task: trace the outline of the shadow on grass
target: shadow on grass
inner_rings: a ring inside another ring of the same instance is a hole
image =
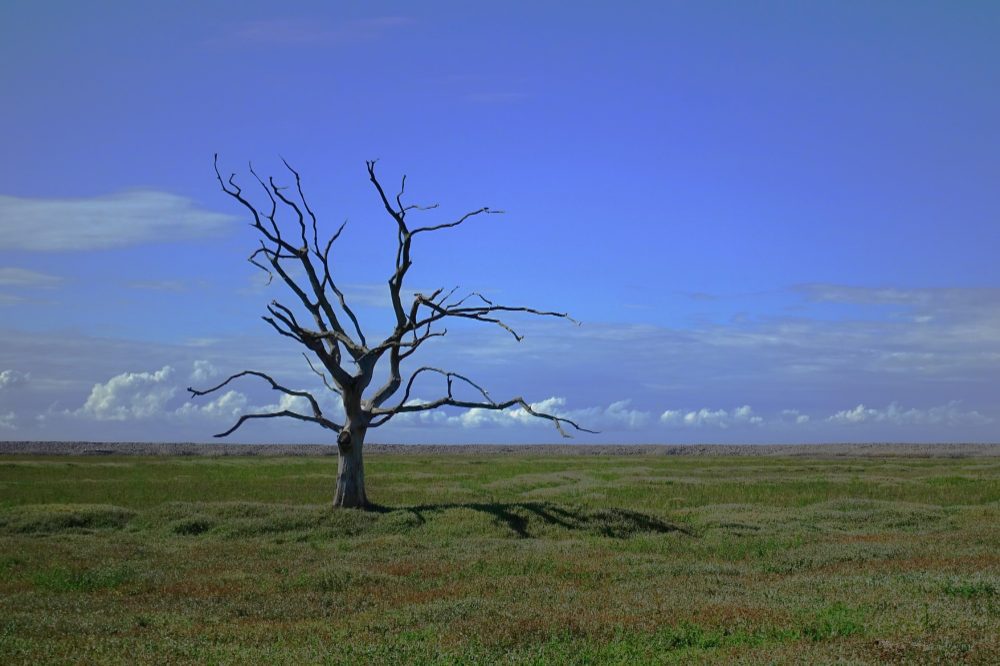
[[[618,508],[591,508],[561,505],[547,502],[473,502],[469,503],[447,503],[397,507],[374,505],[369,510],[380,513],[406,512],[416,517],[419,524],[427,523],[425,514],[442,512],[453,509],[468,509],[489,515],[499,524],[504,525],[520,538],[530,538],[538,535],[532,533],[532,526],[551,527],[588,532],[611,538],[625,538],[642,533],[663,533],[678,532],[693,537],[693,532],[684,527],[641,512]]]

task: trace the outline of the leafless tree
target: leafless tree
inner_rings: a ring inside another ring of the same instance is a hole
[[[252,168],[248,169],[267,197],[264,209],[259,210],[236,182],[235,174],[224,180],[215,155],[215,171],[222,190],[249,211],[260,244],[248,260],[271,277],[278,275],[299,302],[295,309],[273,300],[267,307],[268,314],[262,317],[276,332],[306,347],[305,359],[327,388],[338,395],[345,415],[342,424],[326,416],[314,394],[285,387],[263,371],[245,370],[206,390],[188,389],[193,397],[210,394],[247,375],[266,381],[274,391],[305,400],[309,408],[298,411],[292,409],[242,414],[233,426],[215,437],[227,437],[249,420],[286,417],[316,424],[338,434],[339,460],[334,507],[368,507],[364,481],[363,446],[368,430],[385,424],[397,415],[432,410],[447,406],[470,409],[501,410],[517,408],[534,417],[551,421],[562,436],[568,436],[564,426],[592,433],[571,420],[536,410],[522,396],[497,401],[482,386],[462,374],[429,365],[415,368],[404,383],[402,366],[427,340],[447,334],[443,324],[451,317],[497,325],[520,342],[521,336],[500,317],[512,313],[571,319],[564,313],[497,304],[476,292],[460,295],[440,288],[428,295],[417,293],[409,304],[404,304],[404,281],[412,264],[411,247],[415,236],[453,228],[474,218],[500,212],[484,206],[444,223],[413,227],[407,220],[408,214],[437,208],[404,203],[405,175],[398,194],[390,198],[377,177],[375,160],[366,162],[369,180],[396,230],[395,267],[388,281],[388,292],[395,319],[393,331],[383,340],[371,345],[332,272],[331,249],[344,230],[344,223],[321,245],[317,217],[303,194],[300,174],[284,162],[295,183],[294,188],[278,185],[273,178],[263,181]],[[437,375],[443,382],[443,395],[432,401],[411,400],[414,383],[421,375]],[[372,391],[368,391],[379,364],[387,370],[387,381]],[[457,384],[476,399],[466,399],[455,394]],[[296,316],[296,308],[306,318],[303,322]]]

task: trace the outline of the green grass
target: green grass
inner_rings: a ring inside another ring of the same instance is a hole
[[[0,663],[690,663],[1000,663],[1000,462],[996,459],[823,459],[548,456],[498,457],[371,455],[365,472],[377,511],[333,511],[328,506],[337,465],[334,458],[56,458],[13,456],[0,458]]]

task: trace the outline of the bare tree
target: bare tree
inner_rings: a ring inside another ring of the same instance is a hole
[[[563,426],[592,433],[569,419],[535,410],[522,396],[496,401],[483,387],[461,374],[433,366],[417,367],[404,382],[401,365],[429,339],[446,335],[443,323],[451,317],[495,324],[520,342],[522,336],[500,318],[509,312],[572,320],[564,313],[497,304],[476,292],[460,296],[440,288],[428,295],[416,294],[408,305],[403,302],[403,285],[411,264],[411,246],[416,235],[454,228],[476,217],[502,212],[485,207],[473,210],[451,221],[427,226],[410,227],[407,214],[437,208],[404,203],[405,175],[395,198],[388,196],[376,175],[375,161],[366,162],[369,180],[397,231],[394,269],[388,281],[388,292],[396,321],[392,333],[376,344],[370,344],[331,270],[331,249],[344,229],[344,223],[321,245],[317,218],[304,196],[299,173],[284,163],[295,182],[294,189],[276,184],[273,178],[263,181],[252,168],[248,169],[267,197],[267,208],[258,210],[235,180],[235,173],[224,181],[215,155],[215,171],[222,190],[249,211],[261,245],[249,256],[249,261],[272,277],[277,273],[308,314],[308,323],[300,322],[293,308],[272,300],[263,319],[280,335],[293,339],[308,350],[302,354],[328,390],[337,394],[343,406],[343,424],[327,418],[314,394],[285,387],[266,373],[247,369],[206,390],[188,389],[193,397],[210,394],[245,376],[262,378],[275,391],[304,400],[309,408],[299,411],[288,409],[241,415],[233,426],[215,437],[227,437],[249,420],[286,417],[316,424],[338,434],[339,460],[334,507],[368,507],[364,481],[363,446],[368,430],[385,424],[398,414],[421,412],[448,406],[471,409],[502,410],[517,407],[533,417],[550,420],[562,436],[569,436]],[[443,382],[443,395],[430,401],[411,400],[414,383],[421,375],[437,375]],[[368,391],[379,363],[387,369],[388,380],[372,392]],[[475,400],[455,395],[458,384]],[[288,222],[278,223],[279,211]]]

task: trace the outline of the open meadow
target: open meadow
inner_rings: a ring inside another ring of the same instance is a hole
[[[369,495],[380,507],[370,512],[330,509],[337,457],[38,455],[23,453],[0,456],[0,663],[616,663],[709,662],[1000,663],[1000,457],[837,456],[587,455],[476,452],[399,454],[372,451],[365,465]]]

